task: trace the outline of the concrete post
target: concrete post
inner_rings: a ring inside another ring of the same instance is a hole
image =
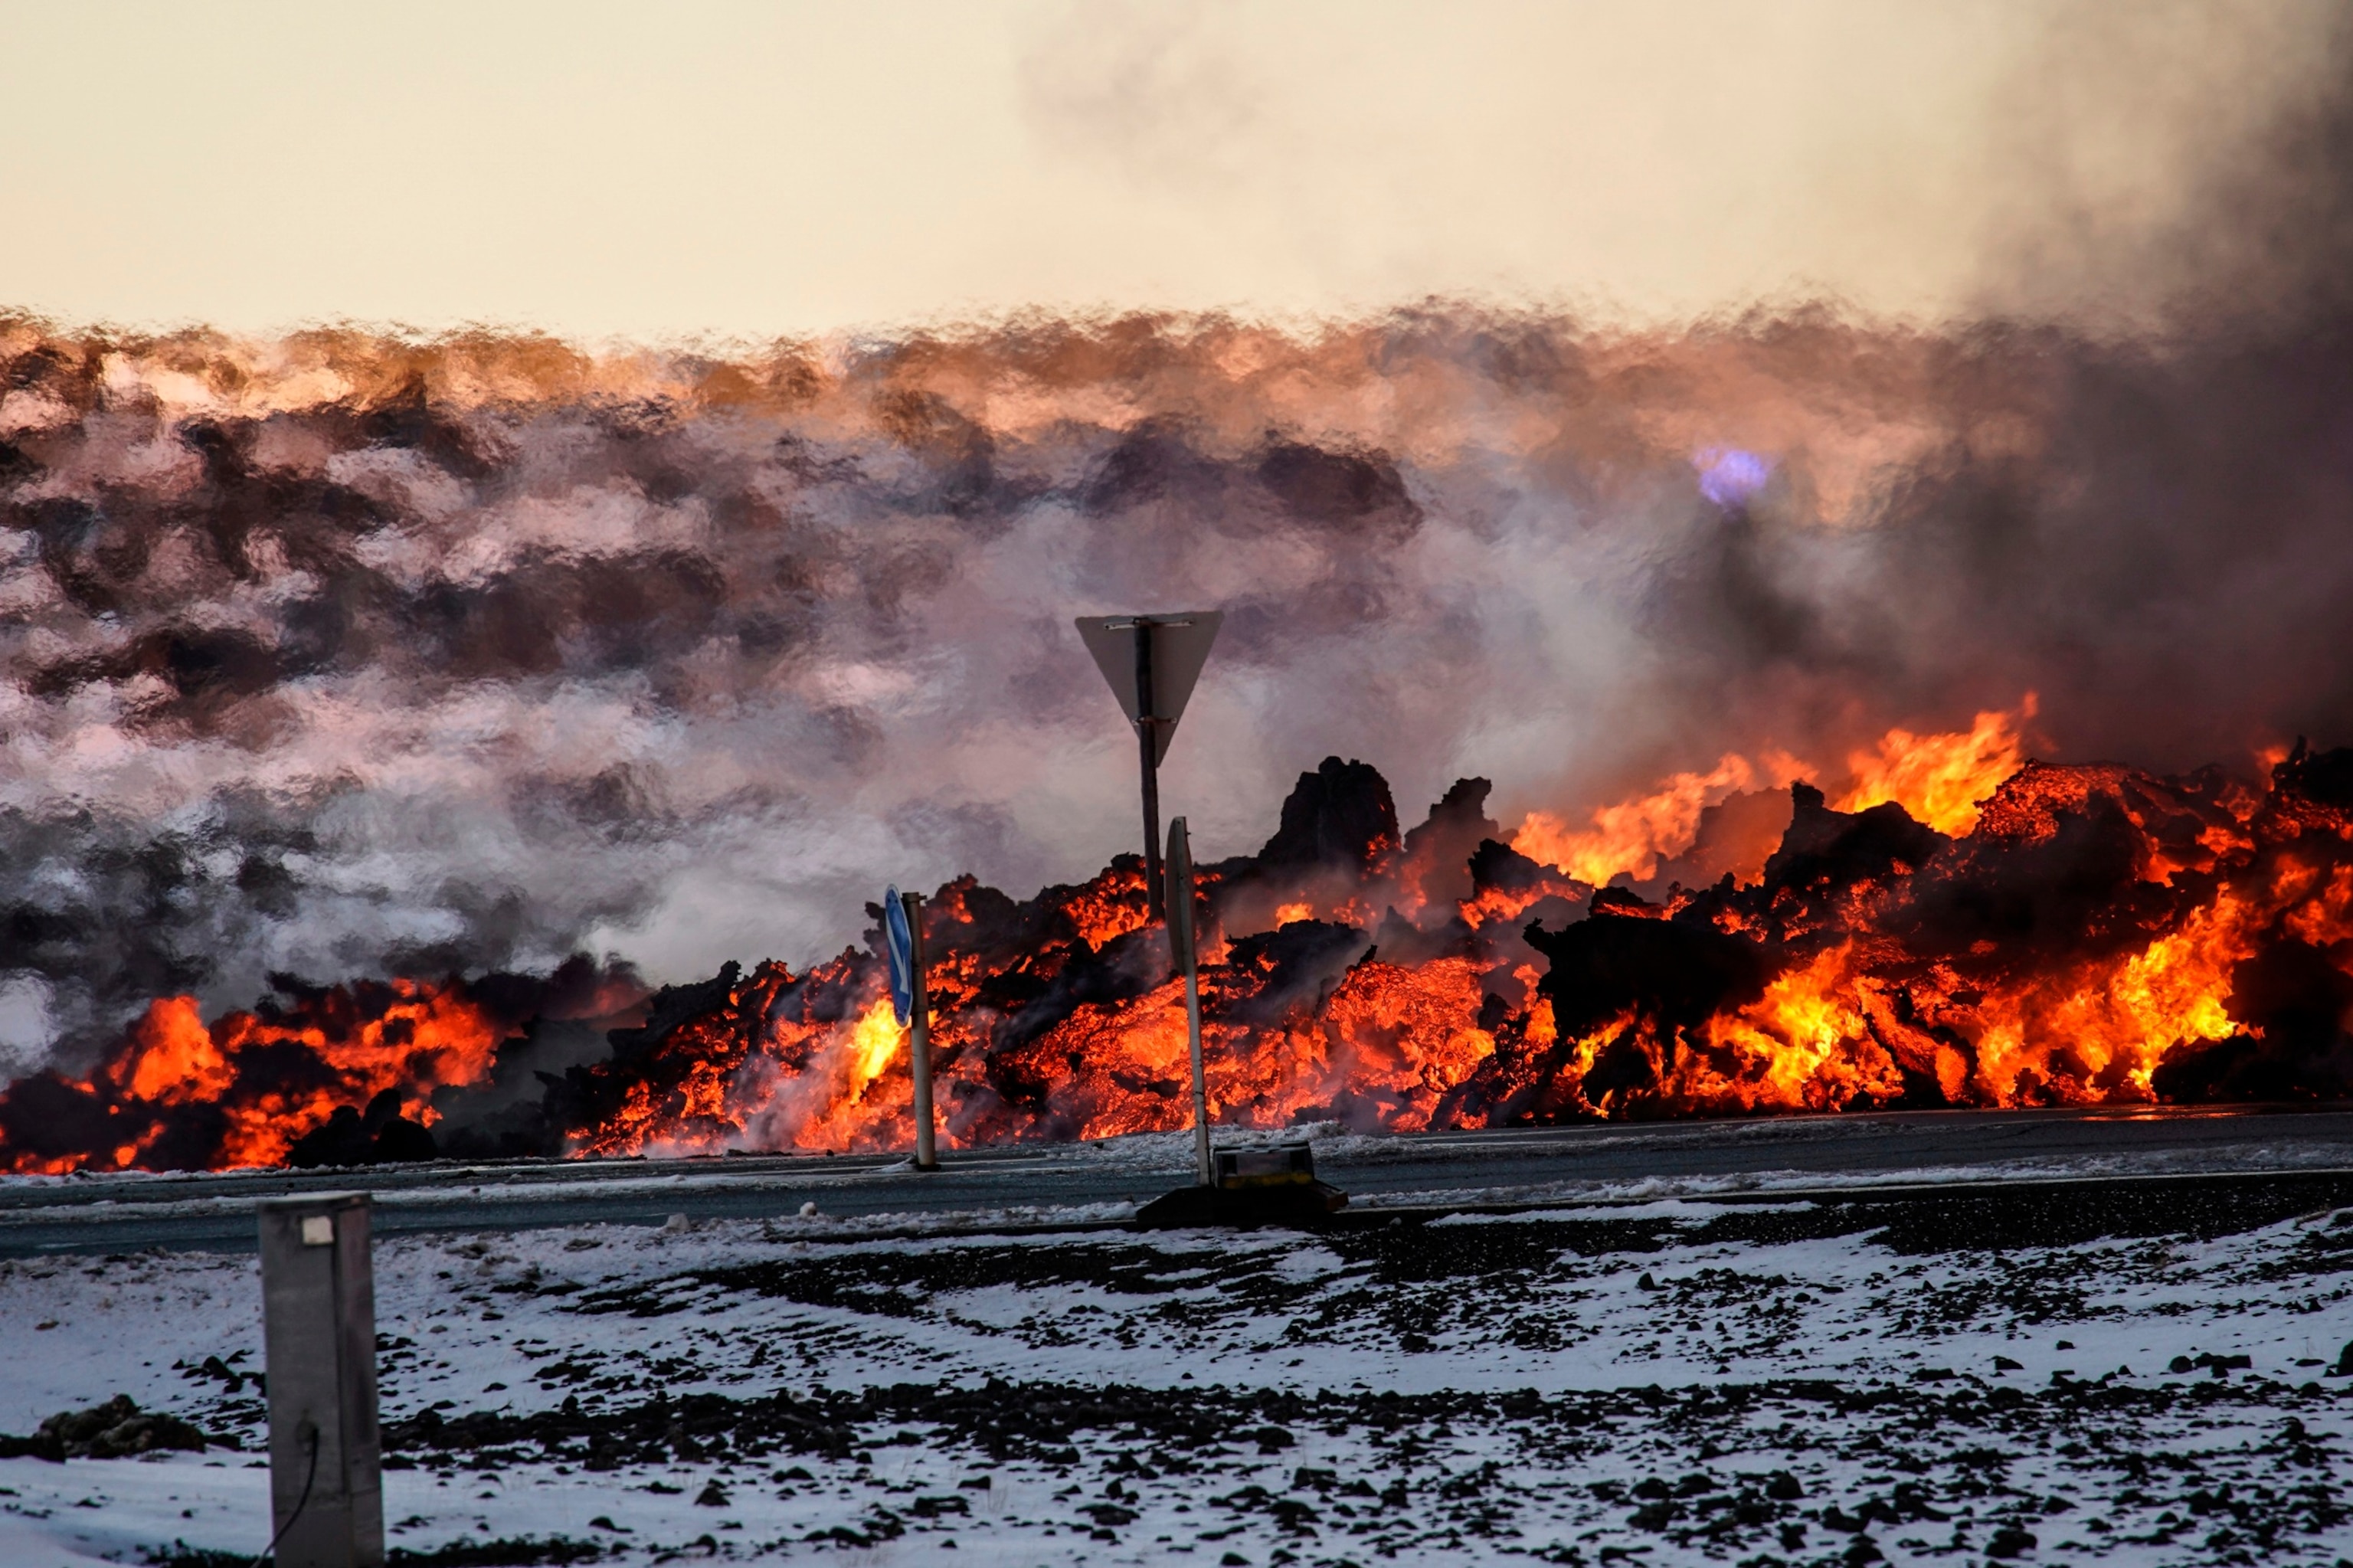
[[[385,1562],[374,1318],[369,1196],[347,1192],[272,1201],[259,1205],[270,1435],[271,1502],[277,1568],[381,1568]]]
[[[1168,927],[1173,955],[1184,977],[1197,1161],[1198,1183],[1205,1187],[1215,1185],[1206,1089],[1195,916],[1196,886],[1186,818],[1180,817],[1171,822],[1168,834],[1167,875]]]

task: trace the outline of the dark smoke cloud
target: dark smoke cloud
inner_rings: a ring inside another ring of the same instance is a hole
[[[248,1003],[274,971],[310,978],[548,969],[574,950],[618,951],[657,980],[706,975],[723,957],[813,956],[853,937],[882,881],[927,886],[965,869],[1016,889],[1083,875],[1135,837],[1128,742],[1068,623],[1082,611],[1218,603],[1229,619],[1164,785],[1211,855],[1247,847],[1291,778],[1329,752],[1371,758],[1414,800],[1472,773],[1498,779],[1494,815],[1592,805],[1671,768],[1772,743],[1828,764],[1892,724],[1943,728],[2035,690],[2048,752],[2179,768],[2288,737],[2353,738],[2343,607],[2353,586],[2353,347],[2343,103],[2281,125],[2268,164],[2217,192],[2211,211],[2262,242],[2200,251],[2179,317],[2144,339],[2016,319],[1941,333],[1858,323],[1820,308],[1651,334],[1602,333],[1547,313],[1434,306],[1300,335],[1217,319],[1046,321],[732,355],[588,355],[538,338],[127,336],[0,318],[0,1027],[16,1060],[78,1062],[157,993]],[[1724,491],[1725,452],[1753,453],[1755,482]]]

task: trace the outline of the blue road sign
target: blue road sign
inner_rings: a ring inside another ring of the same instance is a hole
[[[912,1017],[913,995],[913,936],[906,916],[904,904],[899,890],[893,885],[887,890],[883,909],[885,945],[889,966],[889,981],[897,1022],[904,1027]]]

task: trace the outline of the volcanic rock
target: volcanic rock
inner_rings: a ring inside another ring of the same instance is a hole
[[[1791,786],[1792,817],[1780,845],[1766,861],[1763,882],[1768,890],[1812,893],[1885,877],[1923,866],[1948,839],[1913,819],[1901,806],[1889,801],[1852,814],[1828,810],[1822,790],[1800,781]]]
[[[2342,1097],[2353,1091],[2353,1038],[2346,1025],[2353,1017],[2353,978],[2332,963],[2325,951],[2293,937],[2283,937],[2233,967],[2225,1009],[2233,1019],[2251,1027],[2219,1042],[2179,1047],[2168,1054],[2152,1075],[2152,1088],[2170,1102],[2282,1101]]]
[[[1952,845],[1917,883],[1911,922],[1899,922],[1917,950],[1944,957],[1991,950],[2007,961],[2106,954],[2140,948],[2193,895],[2190,878],[2164,883],[2150,876],[2151,844],[2135,817],[2153,815],[2170,794],[2162,782],[2116,767],[2059,768],[2031,762],[1984,802],[1977,830]]]
[[[2290,839],[2308,830],[2334,834],[2353,808],[2353,747],[2313,754],[2301,736],[2291,754],[2273,769],[2273,789],[2257,814],[2253,824],[2259,837],[2274,842]]]
[[[1267,983],[1254,995],[1236,1005],[1229,1014],[1238,1022],[1254,1024],[1271,1023],[1334,984],[1366,951],[1366,934],[1353,927],[1322,921],[1304,920],[1291,923],[1277,930],[1232,939],[1229,963],[1264,973]]]
[[[1670,1028],[1697,1025],[1717,1012],[1760,996],[1772,969],[1757,943],[1699,924],[1651,917],[1662,912],[1620,889],[1596,895],[1590,917],[1554,933],[1534,925],[1525,933],[1526,941],[1552,963],[1537,990],[1552,1000],[1558,1031],[1564,1037],[1588,1033],[1612,1018],[1633,1009]]]
[[[345,1105],[336,1107],[326,1123],[293,1142],[287,1162],[297,1169],[430,1160],[439,1154],[433,1136],[426,1128],[401,1116],[402,1099],[398,1090],[386,1089],[372,1098],[364,1113]]]
[[[1258,853],[1259,866],[1269,870],[1339,864],[1366,871],[1401,846],[1396,810],[1387,781],[1370,764],[1327,756],[1315,772],[1303,774],[1283,806],[1278,830]]]
[[[45,1420],[32,1437],[0,1436],[0,1457],[26,1456],[58,1461],[70,1457],[112,1458],[164,1450],[201,1451],[208,1441],[203,1433],[186,1422],[164,1413],[142,1412],[130,1396],[118,1394],[105,1404],[78,1412],[61,1412]]]
[[[1425,901],[1434,905],[1461,901],[1472,895],[1475,886],[1470,863],[1487,842],[1500,838],[1504,830],[1483,811],[1493,785],[1484,778],[1457,779],[1441,800],[1431,806],[1427,821],[1404,835],[1404,875],[1419,890]]]

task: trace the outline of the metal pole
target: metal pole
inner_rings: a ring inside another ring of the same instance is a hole
[[[1160,818],[1156,777],[1157,755],[1152,657],[1151,624],[1140,617],[1135,623],[1137,711],[1136,729],[1139,736],[1145,849],[1145,874],[1149,918],[1156,922],[1165,916],[1162,866],[1159,849]]]
[[[1189,1063],[1191,1075],[1198,1181],[1203,1187],[1215,1184],[1207,1102],[1195,924],[1195,886],[1186,820],[1180,817],[1171,822],[1169,832],[1168,876],[1172,885],[1169,915],[1169,934],[1184,971]]]
[[[929,1013],[921,894],[908,893],[901,895],[911,938],[911,969],[910,1043],[916,1146],[915,1166],[918,1171],[937,1171],[933,1086],[929,1048]]]

